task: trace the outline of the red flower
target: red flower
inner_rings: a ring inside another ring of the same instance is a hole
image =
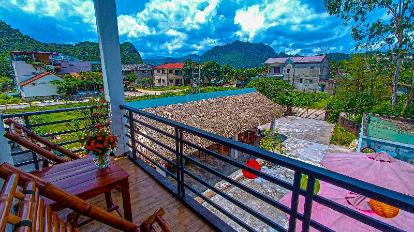
[[[106,103],[106,100],[102,98],[100,101],[102,104]]]

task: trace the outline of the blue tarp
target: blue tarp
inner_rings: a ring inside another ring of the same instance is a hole
[[[232,90],[212,92],[207,93],[191,94],[183,96],[178,96],[162,98],[153,99],[130,102],[126,103],[126,105],[139,109],[149,108],[176,104],[180,104],[208,99],[224,97],[238,95],[256,92],[256,89],[252,88],[243,88],[245,89]]]

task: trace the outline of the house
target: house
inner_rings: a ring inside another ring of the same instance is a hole
[[[269,66],[269,75],[279,77],[288,82],[294,86],[299,90],[304,91],[314,92],[319,91],[323,91],[320,84],[322,80],[327,80],[329,72],[328,58],[324,55],[317,56],[310,56],[290,57],[270,58],[265,61],[265,65]]]
[[[147,78],[152,78],[153,76],[153,66],[149,64],[125,64],[127,65],[122,65],[122,70],[123,78],[125,79],[127,78],[129,74],[135,74],[137,78],[138,81],[138,79]]]
[[[184,63],[167,63],[162,65],[154,67],[154,86],[172,86],[183,85],[184,83],[183,72],[182,70],[184,66]]]
[[[15,83],[19,90],[22,98],[31,98],[40,97],[45,98],[57,95],[57,87],[50,82],[57,80],[63,80],[54,74],[54,67],[51,62],[52,56],[57,55],[56,53],[42,52],[20,52],[16,51],[12,53],[12,63],[14,74]]]
[[[76,59],[56,53],[52,52],[13,51],[11,54],[15,81],[16,86],[19,88],[21,96],[24,98],[45,97],[45,98],[57,95],[57,87],[50,82],[56,80],[63,80],[59,75],[79,73],[82,72],[89,72],[92,68],[91,62],[85,61],[80,61]]]

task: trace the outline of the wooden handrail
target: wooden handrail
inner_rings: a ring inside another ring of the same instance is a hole
[[[20,129],[26,133],[28,137],[29,137],[35,140],[49,148],[57,151],[63,154],[72,159],[77,159],[82,158],[69,150],[57,145],[42,137],[38,135],[29,129],[11,119],[7,119],[3,121],[12,127],[14,126],[15,128]],[[7,133],[11,134],[15,134],[16,133],[11,133],[10,131]],[[25,145],[19,144],[23,146]]]
[[[80,198],[70,194],[63,190],[53,185],[52,183],[44,181],[44,180],[29,173],[24,172],[17,168],[9,164],[5,163],[0,166],[0,177],[5,178],[9,175],[15,173],[19,175],[19,181],[22,186],[27,182],[33,181],[39,189],[39,193],[43,196],[55,201],[64,206],[73,210],[78,213],[91,218],[95,220],[99,221],[105,224],[124,231],[139,231],[138,226],[129,221],[122,218],[116,216],[108,212],[103,209],[96,206],[92,205]]]
[[[7,132],[6,132],[4,136],[10,140],[13,141],[26,148],[33,151],[38,154],[45,157],[47,159],[52,161],[56,163],[63,163],[69,161],[69,160],[58,156],[52,152],[42,147],[23,138],[16,134],[9,131]]]

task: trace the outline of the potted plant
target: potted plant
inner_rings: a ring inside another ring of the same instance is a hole
[[[114,150],[117,146],[117,137],[111,133],[109,126],[110,126],[110,122],[108,118],[108,104],[104,98],[97,99],[96,111],[92,113],[89,123],[85,124],[90,126],[85,126],[86,130],[80,133],[80,141],[83,146],[84,154],[86,156],[92,155],[94,162],[98,169],[103,169],[109,166],[109,156]]]

